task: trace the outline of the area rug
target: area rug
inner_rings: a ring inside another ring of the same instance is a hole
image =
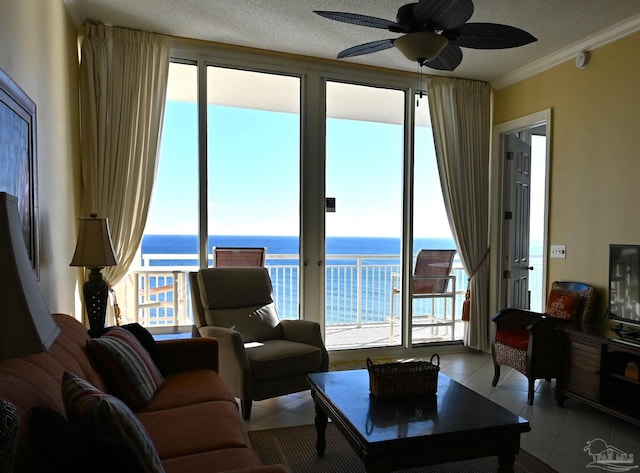
[[[330,423],[327,428],[326,435],[327,448],[323,457],[319,459],[315,450],[316,433],[314,425],[307,425],[275,429],[250,431],[249,436],[252,444],[264,464],[285,464],[291,473],[366,473],[363,465],[336,427]],[[478,459],[448,463],[406,470],[401,473],[494,473],[498,471],[498,462],[496,457]],[[515,460],[514,473],[557,473],[556,471],[521,449]]]

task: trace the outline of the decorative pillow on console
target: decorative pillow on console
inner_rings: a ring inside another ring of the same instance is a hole
[[[578,297],[574,294],[553,290],[550,293],[547,305],[546,314],[552,317],[568,320],[576,320],[577,316],[578,302]]]
[[[156,392],[164,383],[164,378],[148,352],[130,332],[120,327],[114,327],[101,337],[87,341],[87,347],[92,359],[103,374],[110,389],[129,406],[134,409],[141,407],[148,403]]]
[[[118,398],[102,392],[85,380],[69,372],[65,372],[62,381],[62,395],[67,417],[70,424],[94,433],[109,436],[116,436],[122,439],[132,447],[140,462],[144,467],[144,472],[155,473],[164,473],[164,469],[154,446],[144,428],[130,409]],[[87,471],[91,471],[90,467]]]
[[[38,461],[39,471],[54,473],[85,473],[89,471],[96,473],[110,473],[115,471],[125,473],[137,473],[145,470],[132,446],[121,436],[99,434],[69,423],[62,414],[52,409],[40,407],[32,408],[32,422],[35,448],[38,453]]]

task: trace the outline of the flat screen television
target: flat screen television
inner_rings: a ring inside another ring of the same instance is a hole
[[[611,244],[609,262],[609,297],[608,312],[611,319],[618,321],[622,324],[620,328],[625,331],[640,331],[640,245],[633,245]]]

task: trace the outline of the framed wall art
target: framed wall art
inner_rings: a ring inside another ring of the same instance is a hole
[[[30,97],[0,68],[0,190],[16,196],[18,200],[18,207],[21,220],[26,248],[35,274],[39,278],[39,244],[38,227],[39,223],[37,183],[36,106]]]

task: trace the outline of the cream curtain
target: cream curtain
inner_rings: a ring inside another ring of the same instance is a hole
[[[488,309],[489,271],[488,267],[489,221],[490,94],[490,85],[482,82],[436,77],[428,81],[428,94],[438,167],[448,217],[461,260],[470,279],[469,285],[471,296],[470,320],[466,327],[464,341],[467,346],[484,351],[490,350],[490,320]]]
[[[156,172],[167,85],[169,62],[169,47],[166,37],[145,32],[87,23],[81,41],[80,83],[81,131],[82,215],[87,216],[92,213],[108,217],[114,246],[119,260],[118,266],[104,269],[105,277],[113,286],[123,277],[133,260],[141,240],[147,216],[149,203]]]

